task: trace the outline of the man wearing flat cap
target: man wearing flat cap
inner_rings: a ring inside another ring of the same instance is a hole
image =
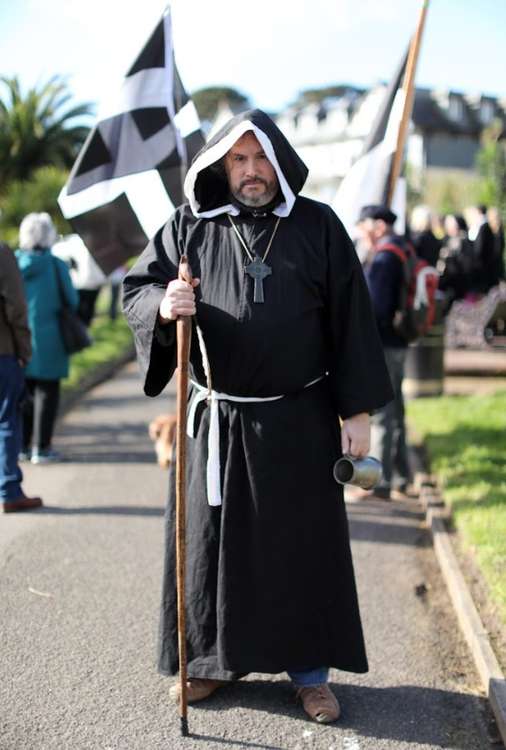
[[[404,240],[395,234],[393,227],[398,216],[385,205],[369,205],[362,207],[359,218],[359,228],[365,240],[371,247],[372,251],[365,266],[365,274],[371,297],[375,316],[395,396],[394,400],[378,410],[372,417],[371,454],[379,459],[383,466],[383,476],[379,485],[372,491],[375,496],[387,500],[393,495],[405,496],[410,480],[410,474],[407,453],[402,385],[407,348],[406,340],[399,335],[393,324],[404,280],[404,267],[400,256],[404,251]],[[396,254],[396,248],[402,252]]]

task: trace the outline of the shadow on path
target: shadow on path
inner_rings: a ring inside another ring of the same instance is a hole
[[[426,547],[431,545],[431,538],[428,529],[422,526],[425,515],[416,502],[411,506],[397,503],[366,500],[358,504],[348,502],[346,507],[350,529],[350,536],[355,541],[367,541],[381,543],[388,543]]]
[[[157,470],[156,458],[154,450],[141,451],[135,448],[130,449],[126,446],[119,448],[117,444],[112,448],[105,447],[101,450],[91,449],[89,444],[77,445],[73,445],[66,448],[57,444],[57,450],[67,450],[60,464],[118,464],[124,463],[135,464],[153,464],[153,471]],[[52,466],[58,466],[59,464],[52,464]]]
[[[214,737],[210,735],[198,734],[199,733],[194,734],[190,733],[189,738],[193,740],[205,742],[204,749],[210,741],[216,744],[221,744],[227,746],[234,746],[244,748],[256,748],[262,750],[286,750],[278,745],[269,745],[243,740],[235,740],[228,738],[224,738]]]
[[[163,517],[164,513],[164,507],[148,506],[92,506],[76,507],[52,506],[44,505],[41,509],[36,512],[40,515],[113,515]]]
[[[57,447],[63,454],[63,463],[150,463],[156,466],[156,458],[154,446],[148,438],[148,428],[146,423],[131,423],[125,421],[98,425],[77,423],[64,424],[58,433],[55,443]]]
[[[114,409],[130,407],[136,404],[142,405],[146,403],[147,398],[142,392],[138,395],[124,395],[120,393],[116,395],[98,396],[87,396],[74,407],[76,413],[84,409],[109,408]],[[160,413],[170,410],[166,402],[160,405]]]
[[[454,750],[469,750],[478,746],[470,744],[467,732],[469,725],[463,718],[475,714],[477,704],[484,713],[486,704],[485,699],[473,695],[432,688],[407,685],[378,688],[349,684],[330,684],[341,702],[342,716],[335,725],[328,725],[328,730],[336,732],[349,731],[359,736],[399,742],[400,748],[412,744],[434,747],[450,747]],[[238,704],[247,709],[302,719],[301,707],[294,702],[292,689],[287,681],[268,683],[257,681],[239,683],[216,694],[211,700],[190,709],[189,720],[191,730],[191,710],[229,710]],[[244,741],[238,737],[229,739],[196,734],[191,738],[225,745],[264,748],[271,750],[286,750],[277,746]],[[308,725],[315,726],[308,718]]]

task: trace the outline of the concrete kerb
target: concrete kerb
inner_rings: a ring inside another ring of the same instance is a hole
[[[446,524],[449,516],[448,511],[433,479],[426,474],[419,479],[420,491],[420,498],[426,509],[426,523],[431,532],[436,556],[444,579],[461,629],[470,649],[485,691],[488,697],[502,740],[506,746],[506,681],[476,607],[453,550]]]

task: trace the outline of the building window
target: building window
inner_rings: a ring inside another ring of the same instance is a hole
[[[481,121],[485,126],[491,123],[493,119],[495,114],[495,110],[494,105],[491,101],[486,100],[481,103],[480,112],[480,117]]]
[[[463,108],[462,99],[451,96],[449,100],[449,114],[450,118],[454,121],[458,121],[462,119],[463,113]]]

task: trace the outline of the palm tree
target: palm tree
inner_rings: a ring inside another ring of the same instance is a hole
[[[4,89],[4,96],[0,98],[0,193],[11,179],[26,180],[33,170],[41,166],[50,165],[62,168],[69,168],[73,163],[80,147],[84,141],[89,129],[82,124],[69,125],[69,121],[91,115],[91,105],[87,103],[69,108],[67,105],[72,96],[65,81],[60,76],[54,76],[44,84],[29,90],[23,96],[18,78],[0,77],[0,82]]]

